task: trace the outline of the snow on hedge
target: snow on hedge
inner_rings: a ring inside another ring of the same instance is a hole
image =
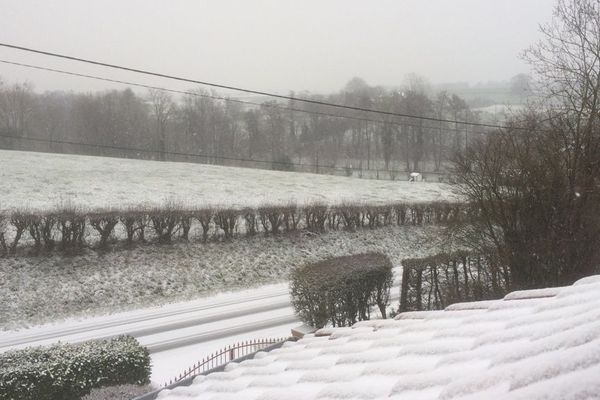
[[[89,393],[93,388],[124,384],[148,384],[150,375],[150,357],[148,351],[138,343],[136,339],[130,336],[121,336],[110,339],[89,341],[77,344],[57,344],[47,347],[33,347],[21,350],[11,351],[0,354],[0,400],[23,400],[34,399],[39,400],[76,400]]]
[[[0,209],[21,209],[48,210],[65,203],[90,209],[123,208],[141,206],[160,206],[170,201],[192,206],[202,206],[207,205],[235,207],[255,207],[265,203],[273,205],[283,204],[293,201],[299,204],[317,201],[333,204],[344,202],[365,202],[373,204],[387,204],[398,201],[423,202],[444,200],[453,201],[458,200],[450,185],[439,183],[413,183],[402,181],[372,180],[302,173],[295,173],[188,163],[164,162],[112,158],[0,150]]]

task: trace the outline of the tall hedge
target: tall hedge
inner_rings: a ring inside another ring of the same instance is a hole
[[[22,350],[10,351],[0,354],[0,400],[77,400],[89,393],[91,389],[106,386],[126,384],[149,384],[150,370],[150,358],[147,349],[139,345],[136,339],[130,336],[121,336],[106,340],[91,341],[78,344],[58,344],[47,347],[33,347]]]
[[[486,254],[474,254],[464,251],[458,251],[450,253],[443,253],[428,257],[402,260],[403,271],[400,298],[400,311],[440,310],[455,302],[476,301],[501,298],[508,292],[510,284],[510,278],[507,268],[496,264],[492,253]]]
[[[393,282],[392,263],[385,255],[376,253],[363,254],[333,258],[298,268],[292,271],[290,285],[290,291],[293,305],[297,314],[302,321],[316,328],[320,328],[330,323],[334,326],[349,326],[360,320],[370,319],[370,309],[374,306],[378,307],[383,317],[386,318],[386,307],[389,302],[389,294]]]

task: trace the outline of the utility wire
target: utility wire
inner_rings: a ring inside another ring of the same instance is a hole
[[[138,83],[93,75],[80,73],[30,64],[0,59],[0,63],[67,75],[115,83],[167,92],[194,96],[253,106],[274,108],[282,110],[331,117],[348,119],[357,121],[378,123],[399,126],[407,126],[435,130],[439,130],[462,133],[465,132],[464,128],[457,128],[434,126],[424,126],[407,122],[400,122],[389,120],[374,119],[365,117],[358,117],[297,108],[281,105],[277,103],[261,103],[213,95],[191,91],[179,90]],[[473,133],[485,134],[489,132],[475,131],[469,131]],[[440,119],[438,123],[443,122]]]
[[[273,160],[264,160],[248,158],[240,158],[205,154],[154,150],[139,148],[110,145],[88,143],[72,141],[51,139],[27,136],[17,136],[4,134],[0,134],[0,138],[4,138],[37,142],[58,144],[107,149],[159,155],[161,154],[168,155],[191,157],[223,160],[265,164],[274,165],[292,165],[296,167],[303,167],[333,170],[346,171],[350,170],[368,172],[366,171],[397,173],[407,173],[407,170],[367,169],[352,167],[341,167],[329,166],[321,164],[314,164],[287,162]],[[303,171],[295,171],[298,172],[305,172]]]
[[[505,129],[525,129],[527,128],[512,127],[500,125],[461,121],[400,113],[339,104],[316,100],[294,97],[256,90],[247,89],[233,86],[203,81],[182,77],[154,72],[147,70],[123,66],[67,55],[0,42],[0,46],[27,52],[33,53],[90,64],[137,73],[163,78],[191,83],[252,94],[287,100],[338,108],[390,116],[397,117],[417,119],[426,121],[450,123],[488,128]]]

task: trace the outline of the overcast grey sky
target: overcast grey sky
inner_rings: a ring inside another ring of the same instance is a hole
[[[529,71],[527,65],[518,58],[520,52],[539,38],[538,25],[550,20],[555,0],[305,0],[301,1],[281,0],[105,0],[101,1],[65,0],[0,0],[0,41],[202,80],[284,93],[290,90],[321,92],[338,90],[353,76],[361,76],[370,84],[397,85],[402,83],[406,74],[413,72],[424,76],[433,83],[464,81],[471,83],[506,80],[517,73]],[[94,90],[121,86],[0,65],[0,77],[9,82],[30,80],[37,90],[55,89]],[[25,62],[182,89],[189,86],[80,64],[25,54],[0,47],[0,59]]]

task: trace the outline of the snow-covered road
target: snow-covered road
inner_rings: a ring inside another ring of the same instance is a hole
[[[80,320],[69,320],[55,324],[51,324],[20,330],[0,333],[0,352],[34,345],[43,345],[58,342],[77,342],[92,339],[105,338],[126,333],[137,338],[153,352],[181,346],[176,339],[180,338],[187,344],[192,343],[195,336],[200,341],[207,337],[211,339],[216,337],[215,329],[223,329],[225,336],[227,330],[242,333],[246,330],[253,330],[250,321],[259,327],[268,327],[289,322],[297,321],[290,306],[287,284],[277,284],[250,290],[220,294],[213,297],[111,315]]]
[[[162,384],[202,358],[227,346],[246,340],[274,337],[288,337],[291,333],[291,329],[300,324],[290,304],[287,282],[235,292],[222,293],[208,298],[104,316],[81,319],[75,319],[13,331],[0,332],[0,352],[32,346],[53,344],[59,341],[73,343],[93,339],[107,338],[115,335],[128,334],[137,338],[141,344],[147,347],[151,353],[153,365],[152,381],[158,384]],[[392,299],[397,299],[397,291],[392,289]]]
[[[268,336],[285,337],[290,335],[290,329],[299,323],[290,305],[287,284],[277,284],[231,293],[224,293],[208,298],[140,310],[78,320],[74,319],[20,330],[0,332],[0,352],[32,346],[45,345],[58,342],[77,342],[126,334],[136,337],[142,345],[147,346],[153,358],[153,381],[161,383],[208,354],[234,342]],[[170,350],[185,348],[185,356],[170,357]]]
[[[185,336],[203,333],[198,327],[213,327],[231,319],[229,327],[233,328],[252,315],[257,315],[256,321],[268,317],[270,312],[285,310],[278,316],[293,315],[293,311],[290,307],[287,284],[265,286],[257,289],[221,294],[208,298],[110,315],[80,320],[72,320],[25,329],[0,333],[0,351],[30,346],[54,343],[58,341],[71,342],[102,338],[124,334],[132,335],[151,348],[156,341],[148,338],[164,341],[166,336],[175,339],[180,335],[172,333],[185,332]],[[174,341],[173,346],[178,347]]]

